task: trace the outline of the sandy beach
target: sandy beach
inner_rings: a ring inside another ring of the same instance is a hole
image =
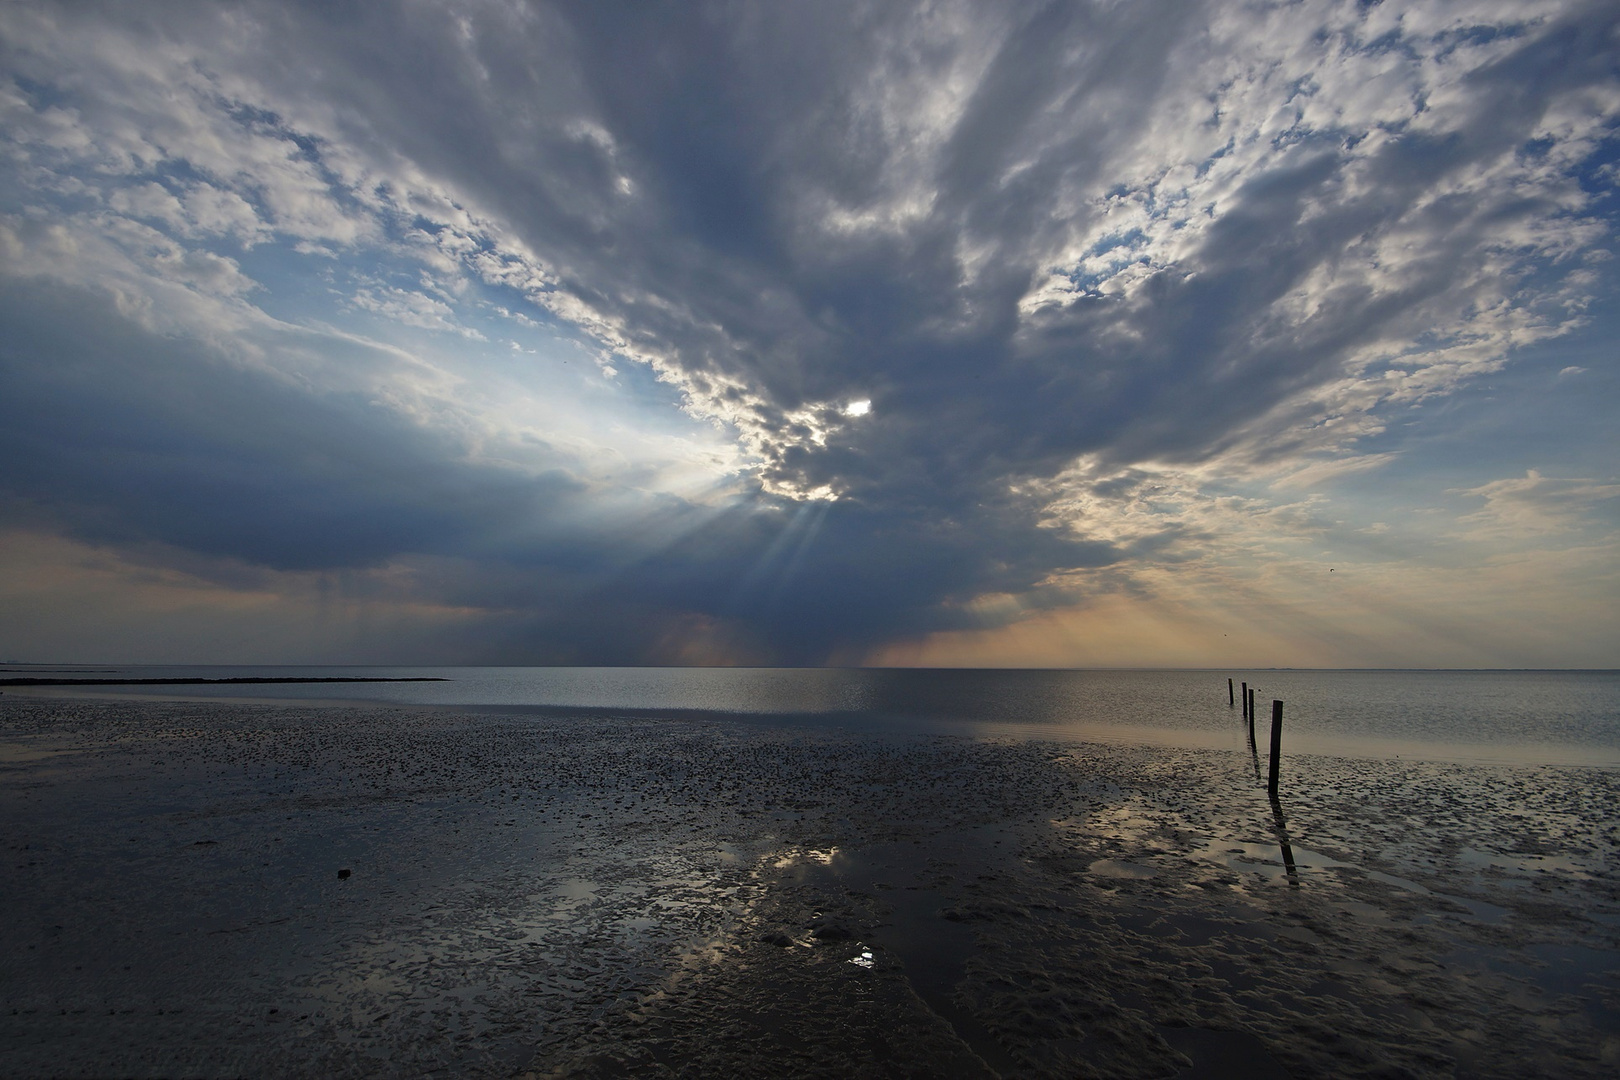
[[[10,1076],[1098,1076],[1612,1076],[1620,1066],[1620,773],[1605,769],[1291,757],[1279,821],[1246,753],[1023,738],[858,732],[796,719],[108,700],[7,695],[0,699],[0,823],[10,870],[0,879],[0,1071]]]

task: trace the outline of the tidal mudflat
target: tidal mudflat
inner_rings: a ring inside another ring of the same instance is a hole
[[[1247,753],[1071,740],[861,731],[793,720],[6,697],[0,700],[0,829],[9,866],[0,883],[0,1072],[10,1076],[466,1075],[1183,1076],[1613,1076],[1620,1067],[1620,771],[1292,756],[1278,816]]]

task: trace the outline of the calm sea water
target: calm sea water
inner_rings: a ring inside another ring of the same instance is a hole
[[[116,693],[167,698],[386,702],[405,705],[688,712],[858,728],[1098,739],[1182,746],[1245,747],[1248,730],[1227,698],[1227,677],[1257,687],[1259,740],[1265,745],[1273,699],[1284,700],[1285,749],[1294,752],[1620,766],[1620,671],[1144,671],[631,668],[105,667],[56,668],[9,666],[1,674],[96,678],[227,677],[437,676],[449,681],[437,683],[212,686],[119,688]]]

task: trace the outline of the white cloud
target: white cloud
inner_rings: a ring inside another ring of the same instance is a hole
[[[1607,483],[1591,479],[1546,477],[1533,468],[1522,477],[1501,479],[1454,493],[1485,500],[1481,508],[1458,519],[1463,527],[1462,538],[1479,541],[1514,541],[1533,540],[1542,545],[1561,535],[1571,544],[1578,542],[1586,528],[1598,524],[1593,512],[1606,503],[1612,508],[1604,531],[1612,529],[1615,500],[1620,500],[1620,483]]]
[[[380,315],[402,325],[457,334],[475,340],[487,340],[479,331],[458,324],[453,306],[444,301],[417,291],[388,287],[376,288],[362,288],[356,291],[350,301],[355,307]]]

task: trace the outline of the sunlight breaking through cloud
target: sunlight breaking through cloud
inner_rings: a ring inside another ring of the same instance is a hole
[[[623,662],[858,661],[1112,663],[1222,654],[1212,615],[1223,595],[1292,628],[1268,640],[1278,659],[1371,663],[1409,628],[1442,621],[1422,662],[1491,663],[1612,651],[1613,618],[1559,623],[1537,594],[1566,588],[1554,550],[1592,568],[1594,594],[1613,597],[1612,351],[1620,21],[1610,5],[1571,2],[1229,3],[887,4],[615,11],[574,3],[366,7],[9,4],[0,14],[0,380],[17,418],[0,437],[11,565],[56,565],[42,545],[105,552],[127,597],[148,560],[254,567],[286,603],[325,611],[288,574],[312,574],[420,616],[420,640],[471,658]],[[1322,598],[1312,568],[1326,558],[1395,589]],[[45,615],[9,620],[0,647],[28,652]],[[1497,617],[1427,579],[1494,597]],[[1517,656],[1508,628],[1543,619]],[[1108,643],[1127,624],[1135,654]]]

